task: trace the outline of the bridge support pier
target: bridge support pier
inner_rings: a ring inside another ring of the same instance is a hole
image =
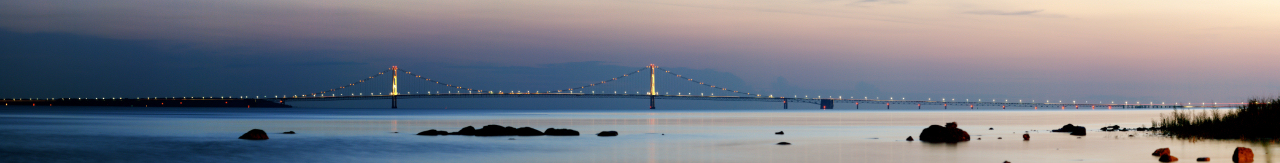
[[[834,109],[834,100],[828,99],[823,99],[819,101],[821,102],[820,103],[821,109]]]
[[[397,99],[398,101],[397,97],[399,96],[392,96],[392,103],[391,108],[395,109],[398,108],[397,105]]]
[[[784,109],[788,109],[788,101],[785,99],[783,99],[783,107]]]
[[[649,109],[655,109],[655,96],[652,96],[651,94],[650,99],[650,105]]]

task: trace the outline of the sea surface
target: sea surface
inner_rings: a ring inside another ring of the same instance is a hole
[[[1239,146],[1253,148],[1257,162],[1274,162],[1275,144],[1226,140],[1197,140],[1175,139],[1152,135],[1147,132],[1102,132],[1097,129],[1111,124],[1127,128],[1151,125],[1151,121],[1173,110],[1053,110],[885,110],[749,109],[620,110],[442,109],[330,108],[161,108],[121,107],[24,107],[0,107],[0,162],[445,162],[877,162],[973,162],[978,163],[1017,162],[1159,162],[1151,154],[1155,149],[1167,147],[1184,162],[1193,162],[1198,157],[1211,157],[1214,162],[1229,162],[1233,149]],[[414,134],[429,129],[454,131],[467,126],[481,127],[490,124],[519,127],[574,129],[581,132],[582,136],[419,136]],[[928,125],[956,122],[975,139],[959,143],[928,143],[904,140],[909,136],[916,137]],[[1087,137],[1047,131],[1069,123],[1090,128]],[[270,140],[242,140],[236,138],[251,129],[263,129],[269,133]],[[614,137],[597,137],[595,132],[617,130],[621,135]],[[1023,133],[1030,133],[1031,141],[1020,140]],[[779,142],[789,142],[793,145],[774,145]],[[279,134],[293,130],[298,134]]]

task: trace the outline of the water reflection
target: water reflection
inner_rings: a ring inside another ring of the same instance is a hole
[[[142,156],[126,154],[157,149],[170,149],[161,156],[149,156],[142,161],[171,159],[183,162],[223,162],[227,160],[186,159],[233,157],[249,160],[259,157],[280,157],[284,159],[264,159],[273,162],[317,162],[382,160],[377,162],[439,160],[443,162],[1002,162],[1153,162],[1150,151],[1163,147],[1172,148],[1175,156],[1186,158],[1209,157],[1221,160],[1230,158],[1232,149],[1238,146],[1253,147],[1260,162],[1272,162],[1270,151],[1274,142],[1246,142],[1235,140],[1174,139],[1141,132],[1090,132],[1088,136],[1079,137],[1058,133],[1040,132],[1069,123],[1085,126],[1120,125],[1127,128],[1145,125],[1165,111],[1152,110],[1098,111],[913,111],[909,112],[828,110],[822,111],[767,111],[745,112],[669,111],[561,111],[509,112],[417,110],[354,110],[332,109],[299,114],[294,109],[263,112],[216,110],[113,111],[108,114],[64,114],[79,111],[72,109],[58,112],[0,110],[0,138],[11,140],[0,144],[0,153],[12,152],[0,158],[22,158],[18,162],[64,161],[68,159],[99,160],[106,162],[133,161],[122,156]],[[416,132],[431,129],[454,131],[466,126],[480,126],[488,124],[538,128],[568,128],[580,131],[584,136],[572,137],[533,136],[529,137],[416,136]],[[958,143],[904,142],[906,136],[917,136],[925,126],[954,121],[973,136],[975,140]],[[253,142],[240,141],[233,138],[254,127],[271,132],[272,140]],[[606,130],[618,130],[622,135],[615,137],[595,137],[595,133]],[[61,155],[46,155],[20,151],[38,149]],[[1032,141],[1021,141],[1021,133],[1031,133]],[[273,134],[284,131],[298,131],[296,135]],[[794,143],[788,146],[774,145],[782,141]],[[786,135],[773,135],[778,131],[785,131]],[[189,150],[216,151],[223,152],[193,152]],[[251,152],[248,156],[232,151]]]

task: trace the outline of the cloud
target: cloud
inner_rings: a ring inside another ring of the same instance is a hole
[[[1014,11],[1007,11],[987,10],[984,10],[980,11],[973,11],[965,12],[969,14],[984,15],[1006,15],[1010,16],[1023,15],[1031,15],[1039,13],[1043,11],[1044,10],[1036,10]]]
[[[1043,9],[1040,10],[1030,10],[1012,11],[990,10],[982,10],[963,12],[967,14],[982,15],[987,15],[1008,16],[1025,16],[1042,17],[1059,18],[1063,18],[1067,16],[1055,14],[1045,14]]]
[[[893,4],[904,4],[908,3],[908,1],[902,0],[857,0],[846,4],[846,6],[867,7],[871,7],[872,5]]]

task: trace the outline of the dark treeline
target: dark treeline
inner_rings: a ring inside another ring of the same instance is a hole
[[[1157,131],[1174,137],[1193,138],[1236,139],[1255,139],[1280,138],[1280,131],[1275,128],[1280,125],[1280,98],[1255,98],[1249,100],[1246,105],[1241,106],[1234,110],[1221,111],[1217,110],[1193,111],[1180,111],[1175,109],[1171,115],[1162,115],[1160,120],[1153,121],[1153,127],[1161,128]]]

